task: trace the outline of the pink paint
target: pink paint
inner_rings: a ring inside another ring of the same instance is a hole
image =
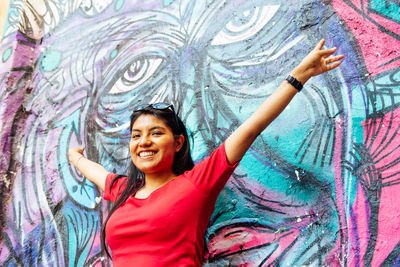
[[[350,249],[349,258],[349,266],[363,266],[362,259],[365,254],[368,243],[369,237],[369,231],[368,227],[369,223],[369,208],[366,197],[360,185],[359,185],[357,189],[357,194],[354,203],[353,210],[354,222],[349,218],[349,233],[351,245]]]
[[[363,123],[365,127],[364,136],[366,139],[369,128],[370,133],[365,143],[370,146],[370,152],[375,163],[374,167],[381,176],[383,184],[391,182],[400,179],[400,172],[398,164],[393,164],[394,161],[399,159],[400,155],[400,135],[398,130],[400,126],[400,107],[388,113],[382,118],[375,120],[376,127],[370,124],[374,121],[371,119]],[[372,266],[379,266],[400,240],[400,227],[399,223],[400,217],[400,184],[395,185],[383,187],[381,191],[378,222],[378,230],[377,241],[372,262]],[[366,201],[361,199],[359,201]]]
[[[396,186],[386,187],[382,188],[382,193],[379,210],[378,225],[378,231],[377,242],[374,255],[371,266],[380,266],[383,261],[389,254],[400,240],[400,223],[399,225],[400,217],[400,185],[394,185]],[[397,143],[398,145],[400,140],[399,139]]]
[[[304,206],[299,203],[293,203],[293,199],[287,202],[288,206],[282,205],[274,200],[279,199],[281,203],[284,203],[285,196],[277,192],[272,191],[256,181],[249,183],[247,179],[239,180],[231,178],[228,183],[230,188],[244,187],[256,195],[261,197],[258,201],[259,205],[264,205],[286,214],[287,218],[292,218],[292,220],[286,220],[283,224],[266,227],[248,225],[248,222],[244,225],[238,222],[226,225],[217,231],[215,236],[209,240],[207,245],[208,253],[205,258],[210,260],[217,256],[239,253],[243,250],[259,249],[260,246],[265,246],[265,250],[271,247],[278,247],[269,257],[263,266],[267,266],[279,257],[283,251],[296,241],[302,231],[308,227],[318,219],[313,210],[309,210]],[[256,266],[260,264],[261,259],[257,257],[245,258],[245,262],[243,266]],[[289,203],[294,206],[289,207]],[[273,231],[270,227],[277,230]],[[295,218],[301,218],[300,220]],[[235,257],[234,255],[229,257]]]
[[[362,13],[366,13],[370,19],[363,18],[361,14],[348,5],[342,0],[333,0],[332,5],[335,10],[343,19],[353,33],[358,43],[363,54],[367,69],[373,76],[384,71],[400,67],[400,60],[396,60],[393,62],[384,66],[380,66],[400,56],[400,52],[398,48],[400,47],[400,40],[396,39],[380,30],[376,24],[398,35],[400,35],[400,25],[379,15],[370,12],[366,9],[369,5],[368,0],[348,0]],[[377,24],[372,23],[371,20],[372,20]]]
[[[248,250],[263,245],[269,246],[274,244],[279,246],[264,264],[266,266],[270,264],[291,244],[292,244],[299,235],[301,231],[295,228],[283,229],[280,231],[273,232],[269,229],[263,227],[227,226],[221,230],[219,234],[210,240],[208,244],[208,249],[209,253],[206,258],[211,260],[214,256],[222,254],[224,255],[239,252],[242,250]]]
[[[0,262],[3,263],[4,263],[9,256],[10,254],[10,252],[8,248],[4,243],[5,242],[1,242],[0,245]]]
[[[400,125],[400,108],[386,114],[383,118],[375,119],[371,119],[363,122],[364,130],[364,142],[373,159],[374,164],[373,167],[381,176],[383,184],[400,178],[398,163],[391,166],[394,161],[398,159],[400,154],[400,136],[397,130]],[[370,266],[380,266],[389,254],[400,240],[400,226],[398,222],[400,219],[400,194],[400,184],[384,187],[381,189],[379,209],[378,225],[373,227],[377,227],[377,240],[372,261]],[[354,222],[350,222],[350,226],[349,230],[352,241],[351,253],[350,257],[349,266],[363,266],[362,260],[365,254],[370,236],[370,213],[369,204],[364,191],[359,184],[353,208]]]

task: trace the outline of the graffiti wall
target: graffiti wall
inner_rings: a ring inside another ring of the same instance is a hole
[[[0,133],[2,153],[0,159],[0,233],[0,266],[112,266],[100,246],[100,227],[111,205],[102,199],[102,193],[68,163],[67,152],[70,147],[86,146],[86,156],[116,173],[126,173],[129,160],[129,118],[132,108],[140,103],[159,102],[173,103],[188,128],[194,160],[198,161],[205,157],[251,114],[320,39],[325,38],[327,47],[337,47],[338,53],[346,55],[342,65],[333,71],[311,79],[280,116],[259,137],[244,158],[219,197],[207,231],[204,264],[211,266],[400,266],[400,4],[398,0],[251,0],[163,0],[141,1],[111,0],[10,0],[0,50]]]

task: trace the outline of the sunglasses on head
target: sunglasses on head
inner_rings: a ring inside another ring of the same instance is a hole
[[[139,106],[133,111],[136,112],[137,112],[145,109],[150,107],[151,108],[158,110],[166,110],[171,111],[174,115],[175,120],[177,128],[178,130],[179,128],[179,124],[177,116],[175,111],[173,105],[168,103],[162,102],[159,103],[147,104]]]

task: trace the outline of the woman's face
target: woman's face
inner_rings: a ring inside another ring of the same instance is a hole
[[[132,127],[132,133],[130,143],[130,153],[133,162],[137,168],[146,174],[151,174],[160,173],[160,175],[172,173],[172,169],[175,153],[179,151],[182,146],[183,136],[176,139],[170,127],[162,120],[152,115],[141,115],[134,123]]]

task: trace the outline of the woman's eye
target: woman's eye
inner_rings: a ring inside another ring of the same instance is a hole
[[[133,139],[137,139],[140,138],[140,135],[136,134],[134,136],[133,134],[131,138]]]
[[[164,133],[160,132],[154,132],[153,135],[162,135]]]

